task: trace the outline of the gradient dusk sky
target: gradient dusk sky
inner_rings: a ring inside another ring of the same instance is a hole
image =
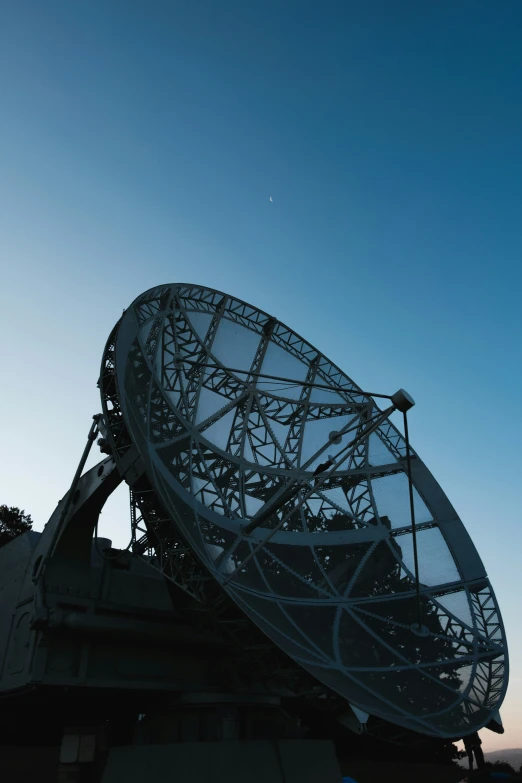
[[[323,0],[4,0],[0,5],[0,235],[2,371],[0,502],[25,507],[40,530],[70,483],[94,413],[101,409],[96,384],[105,338],[125,307],[143,290],[164,282],[192,282],[228,291],[285,321],[338,363],[362,388],[389,393],[405,387],[418,402],[410,417],[411,441],[444,488],[478,546],[503,610],[511,656],[511,682],[502,715],[507,730],[502,737],[483,730],[484,749],[522,746],[522,522],[520,508],[522,421],[520,410],[522,316],[522,2],[518,0]],[[121,545],[129,534],[123,489],[108,503],[101,532]]]

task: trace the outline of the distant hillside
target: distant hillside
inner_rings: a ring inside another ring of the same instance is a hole
[[[522,748],[516,748],[514,749],[509,749],[493,751],[484,753],[486,761],[494,762],[497,761],[505,761],[512,765],[517,772],[522,765]]]
[[[484,752],[485,760],[489,762],[503,761],[507,762],[518,772],[522,765],[522,748],[516,748],[514,749],[508,749],[488,752]],[[460,766],[467,769],[468,765],[467,755],[458,762]]]

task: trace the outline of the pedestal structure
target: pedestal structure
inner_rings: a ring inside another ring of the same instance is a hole
[[[111,748],[101,783],[172,783],[267,783],[341,783],[341,774],[332,742],[322,740],[285,739],[279,740],[204,742],[193,742]]]

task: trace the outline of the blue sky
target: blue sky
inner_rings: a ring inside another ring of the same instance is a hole
[[[522,745],[522,633],[520,625],[522,526],[519,498],[522,426],[519,405],[522,271],[522,4],[517,0],[327,2],[124,0],[6,0],[0,7],[0,246],[2,397],[1,501],[27,508],[40,529],[67,488],[93,415],[100,407],[96,385],[103,346],[113,324],[136,295],[157,283],[187,281],[219,288],[255,304],[288,323],[326,353],[364,388],[391,393],[403,385],[418,401],[410,422],[412,441],[453,502],[477,544],[503,609],[512,663],[511,687],[502,713],[507,733],[501,737],[483,731],[485,749]],[[119,542],[126,536],[125,496],[120,493],[103,514],[105,529]]]

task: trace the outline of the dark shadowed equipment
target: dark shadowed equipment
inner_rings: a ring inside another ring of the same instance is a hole
[[[95,417],[73,483],[41,534],[28,533],[1,549],[0,686],[7,733],[24,724],[24,715],[49,716],[45,731],[61,745],[60,765],[71,773],[90,763],[93,780],[164,781],[175,767],[178,780],[337,781],[340,775],[331,739],[338,731],[354,738],[378,726],[383,740],[399,732],[426,742],[465,737],[496,720],[507,686],[507,646],[497,602],[478,553],[451,503],[409,442],[407,413],[415,403],[403,389],[391,395],[365,392],[314,347],[277,319],[225,293],[193,285],[173,284],[154,288],[137,298],[114,327],[105,348],[99,382],[103,412]],[[123,480],[130,489],[130,542],[124,551],[97,535],[98,518],[106,500]],[[96,439],[105,459],[84,473],[90,447]]]

